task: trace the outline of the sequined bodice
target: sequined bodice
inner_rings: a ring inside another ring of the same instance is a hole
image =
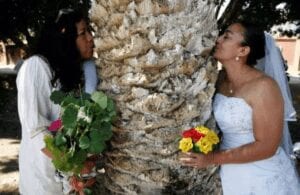
[[[221,147],[224,149],[235,147],[254,141],[252,125],[252,109],[249,105],[244,99],[235,97],[228,97],[218,93],[215,97],[213,108],[215,118],[220,128],[223,133],[223,139]]]

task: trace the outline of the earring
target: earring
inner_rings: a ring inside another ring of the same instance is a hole
[[[236,58],[235,56],[235,61],[239,61],[239,56],[237,56]]]

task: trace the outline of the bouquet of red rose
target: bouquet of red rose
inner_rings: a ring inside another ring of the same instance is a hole
[[[181,141],[180,139],[179,145],[179,149],[184,153],[192,151],[194,152],[198,152],[206,154],[214,149],[214,148],[219,142],[219,138],[215,132],[204,126],[197,126],[197,127],[187,130],[183,131]]]

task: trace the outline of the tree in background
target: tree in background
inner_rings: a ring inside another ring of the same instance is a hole
[[[283,30],[285,29],[279,28],[278,30],[281,35],[287,35],[289,36],[296,35],[300,36],[300,16],[299,12],[300,8],[300,1],[298,0],[243,0],[215,0],[218,5],[216,16],[218,15],[220,11],[223,4],[228,3],[227,7],[221,16],[218,20],[218,26],[220,30],[227,26],[233,21],[237,19],[242,19],[250,21],[256,24],[269,32],[274,25],[279,25],[284,24],[287,22],[294,23],[297,27],[293,29]]]
[[[59,9],[66,8],[79,8],[86,11],[87,14],[91,4],[90,0],[0,0],[0,23],[1,27],[0,34],[0,39],[6,43],[11,42],[15,44],[16,46],[21,48],[30,49],[35,40],[36,35],[37,35],[43,26],[47,18],[51,18],[55,19],[57,13]]]
[[[64,8],[77,8],[79,7],[87,11],[90,8],[91,0],[0,0],[0,39],[6,43],[10,40],[12,42],[18,47],[31,48],[35,35],[39,33],[39,31],[44,23],[46,18],[55,16],[59,9]],[[293,35],[298,33],[300,34],[299,24],[300,18],[299,9],[300,11],[299,0],[218,0],[213,0],[216,5],[216,16],[219,12],[221,7],[225,2],[229,1],[229,4],[218,21],[218,25],[220,29],[237,18],[243,18],[250,19],[261,26],[265,29],[269,30],[273,25],[277,25],[289,21],[294,21],[298,26],[297,30],[282,31],[283,34]],[[280,3],[284,3],[283,9],[275,9]]]

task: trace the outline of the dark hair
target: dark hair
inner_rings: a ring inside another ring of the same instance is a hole
[[[77,31],[76,24],[83,19],[87,21],[87,19],[80,11],[76,10],[66,9],[62,9],[59,13],[56,19],[49,22],[46,22],[45,26],[41,32],[37,44],[35,53],[43,56],[47,59],[53,72],[52,84],[54,87],[59,79],[61,86],[61,90],[66,91],[70,91],[78,88],[81,83],[82,74],[81,65],[82,59],[79,51],[76,44],[77,35]]]
[[[246,64],[253,66],[256,64],[258,59],[260,59],[265,56],[265,38],[264,31],[258,27],[253,24],[243,21],[239,21],[235,23],[237,23],[241,25],[245,30],[244,35],[244,40],[241,44],[244,46],[249,46],[250,48],[250,52],[247,59]]]

